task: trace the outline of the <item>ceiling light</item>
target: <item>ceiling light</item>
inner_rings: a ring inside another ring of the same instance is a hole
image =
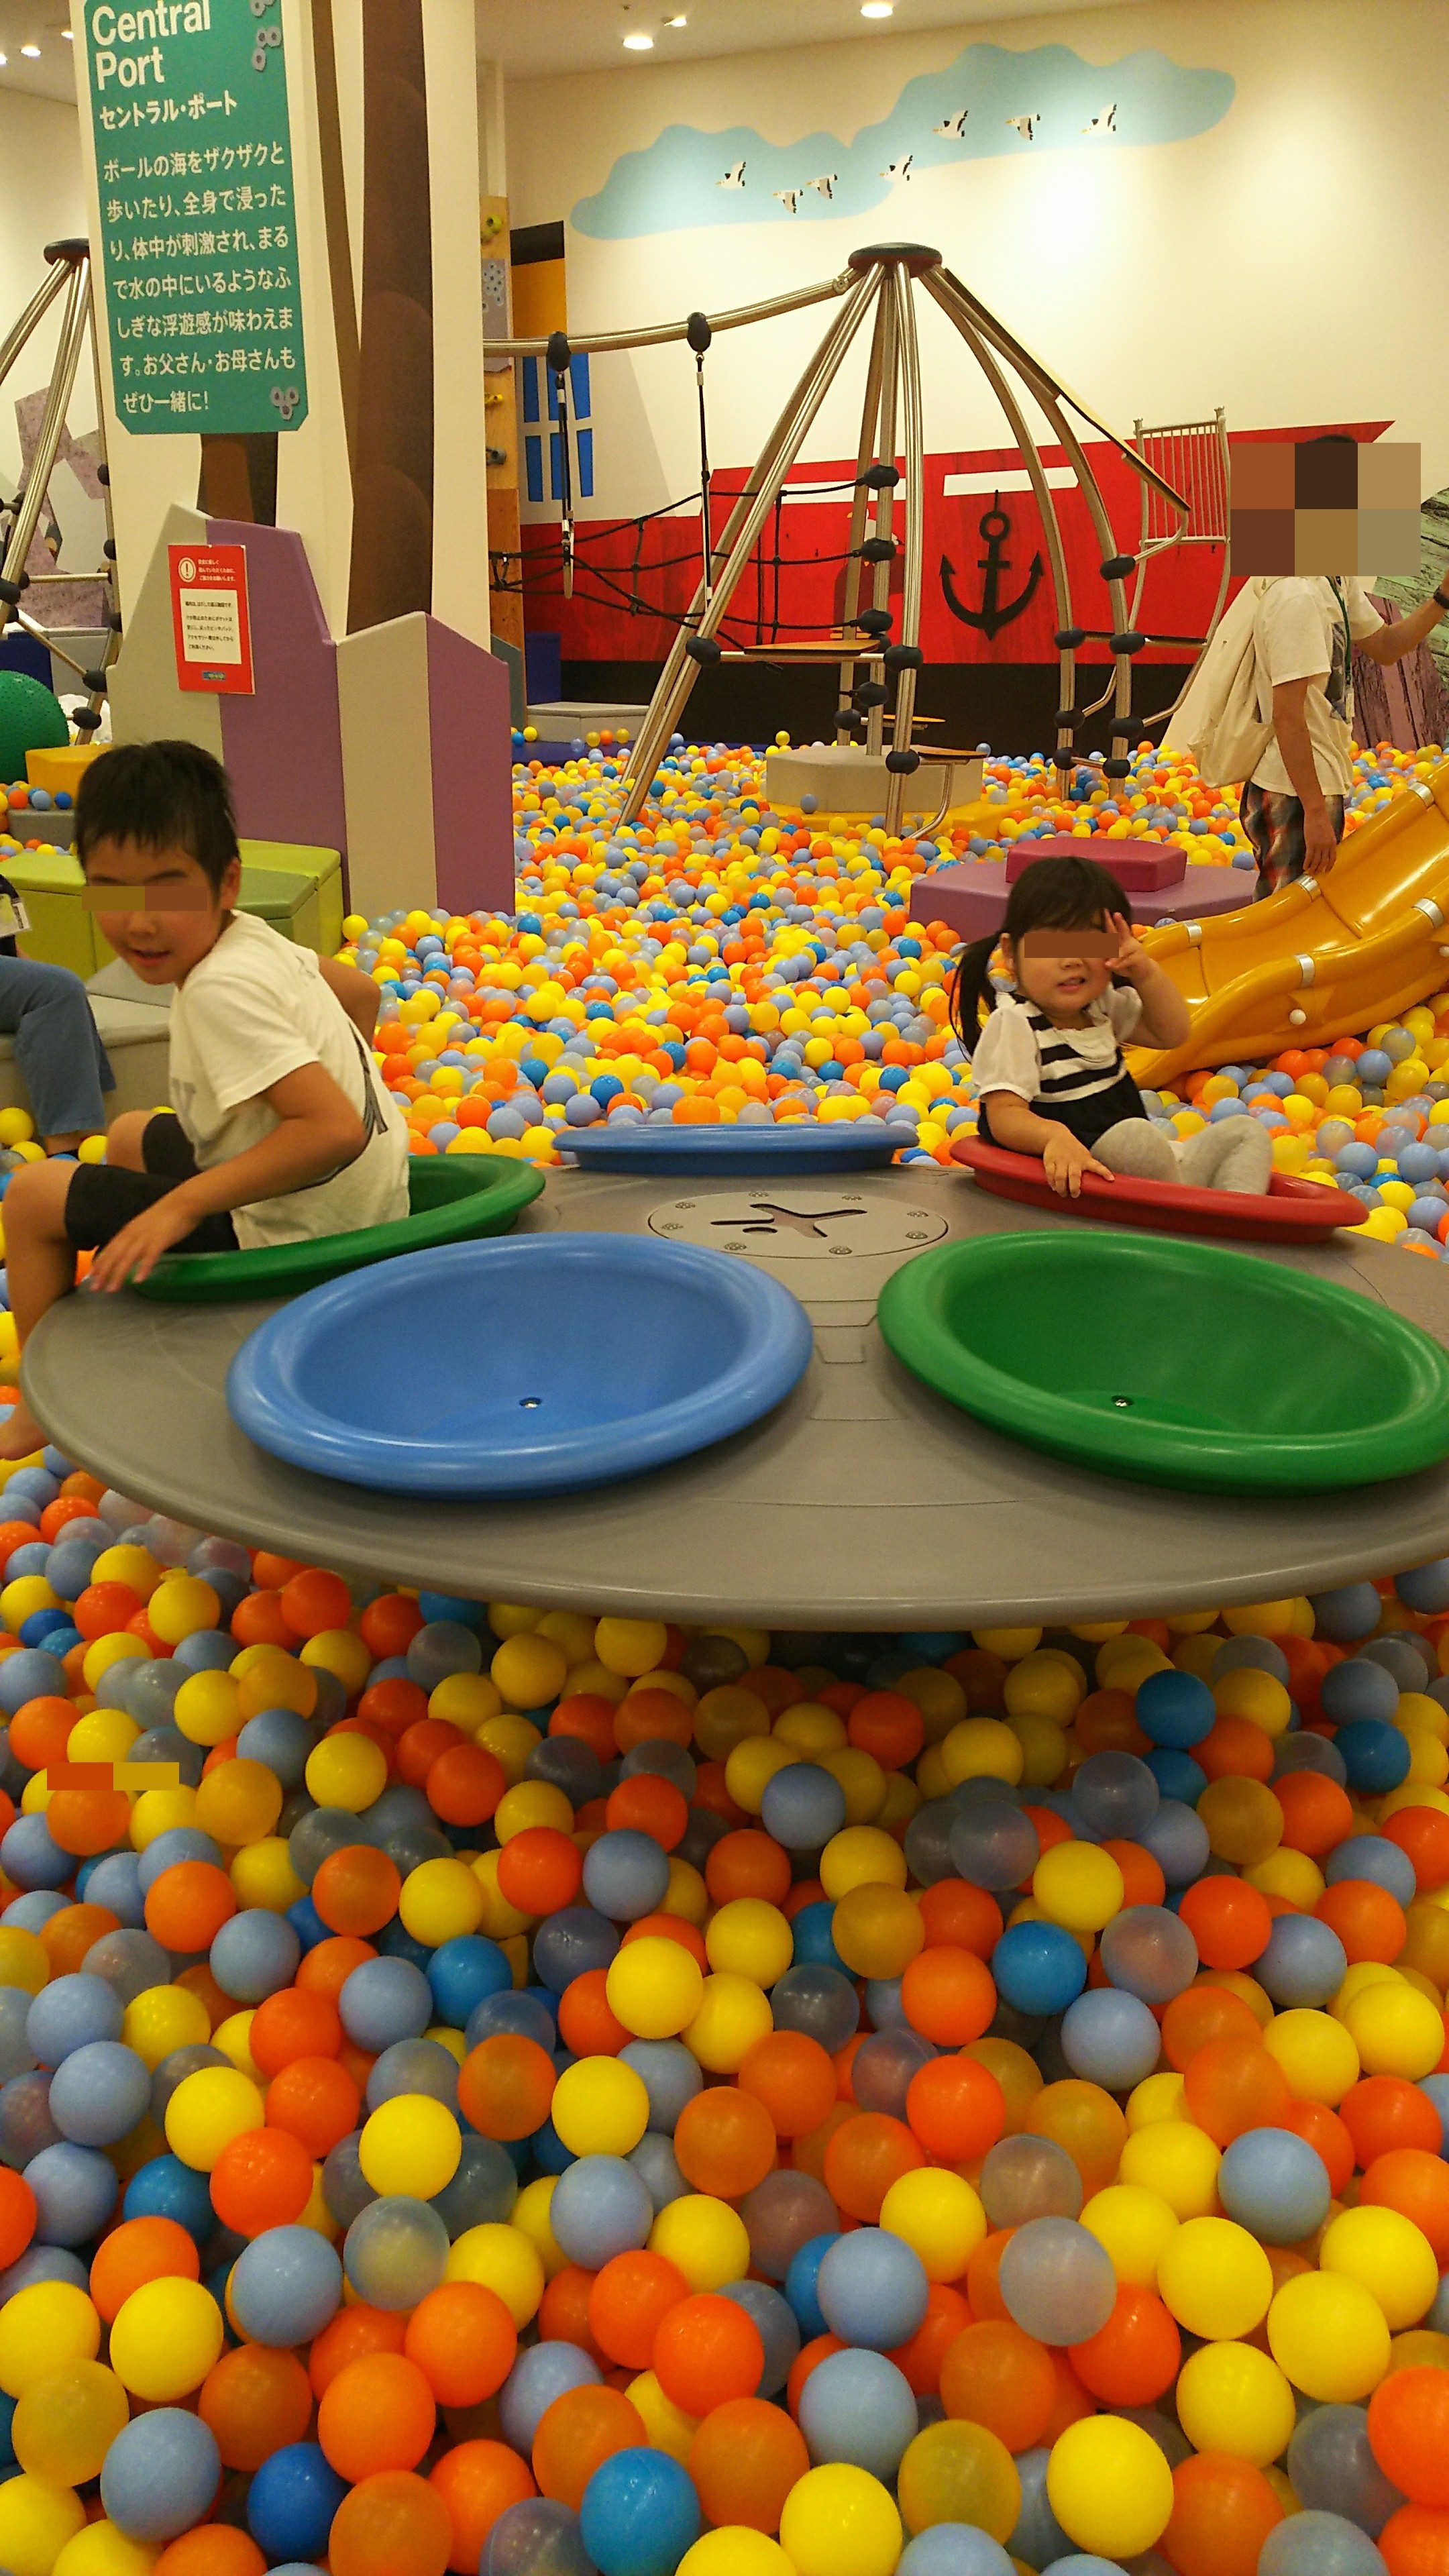
[[[60,31],[63,41],[73,42],[73,31],[68,26]]]
[[[37,45],[26,44],[20,47],[21,55],[28,59],[40,59],[41,48]]]
[[[687,16],[681,13],[670,17],[664,22],[667,27],[677,29],[686,27],[688,23]]]
[[[893,16],[893,0],[864,0],[859,13],[865,18],[873,20],[882,20]]]
[[[654,38],[646,33],[632,33],[623,39],[624,49],[639,52],[653,49]]]

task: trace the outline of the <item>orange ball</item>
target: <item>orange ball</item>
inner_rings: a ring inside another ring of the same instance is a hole
[[[1173,1999],[1162,2015],[1162,2050],[1171,2069],[1182,2074],[1200,2049],[1211,2043],[1234,2037],[1257,2042],[1260,2038],[1260,2026],[1246,2001],[1226,1987],[1198,1982]]]
[[[95,1904],[80,1903],[66,1907],[41,1926],[38,1936],[49,1960],[52,1978],[81,1971],[86,1951],[98,1940],[119,1927],[119,1918],[107,1908]],[[56,1802],[53,1798],[47,1814],[48,1822]]]
[[[674,2152],[682,2172],[694,2190],[727,2200],[738,2199],[756,2187],[774,2167],[777,2160],[776,2131],[768,2109],[750,2093],[728,2084],[700,2090],[681,2110],[674,2133]]]
[[[307,2147],[283,2126],[271,2125],[243,2133],[225,2145],[211,2173],[211,2198],[220,2222],[240,2235],[256,2237],[269,2228],[294,2223],[308,2205],[313,2187],[313,2162]]]
[[[198,2396],[197,2411],[214,2435],[225,2467],[252,2472],[277,2450],[305,2438],[311,2417],[313,2394],[307,2371],[294,2353],[249,2343],[223,2354],[206,2377]]]
[[[693,1714],[672,1690],[661,1688],[633,1688],[615,1710],[613,1728],[616,1749],[622,1756],[646,1741],[668,1740],[687,1749],[693,1737]]]
[[[449,2503],[436,2486],[411,2473],[394,2471],[365,2476],[343,2500],[333,2521],[327,2545],[331,2576],[445,2576],[455,2544]]]
[[[945,1943],[925,1947],[908,1963],[901,1977],[901,2004],[908,2024],[923,2036],[941,2046],[960,2047],[983,2035],[997,2012],[996,1986],[984,1962],[969,1950]]]
[[[1042,2440],[1056,2400],[1057,2384],[1050,2352],[1011,2321],[988,2320],[968,2326],[949,2347],[940,2366],[940,2396],[947,2416],[984,2425],[1014,2453],[1033,2448]]]
[[[633,2036],[612,2010],[607,1997],[607,1969],[601,1967],[583,1972],[572,1980],[558,2002],[557,2021],[560,2039],[576,2056],[617,2055]]]
[[[1116,1860],[1124,1879],[1124,1906],[1163,1904],[1166,1893],[1165,1876],[1156,1860],[1141,1844],[1119,1838],[1106,1838],[1099,1847]]]
[[[739,2397],[757,2395],[764,2368],[764,2349],[758,2326],[741,2306],[714,2293],[701,2293],[678,2302],[662,2320],[654,2345],[653,2370],[665,2394],[688,2415],[702,2419],[713,2407]]]
[[[906,2091],[906,2115],[910,2130],[930,2161],[943,2163],[969,2163],[983,2157],[1004,2133],[1006,2103],[997,2078],[974,2058],[964,2055],[933,2058],[915,2072]]]
[[[92,1857],[125,1841],[130,1821],[130,1800],[124,1792],[112,1789],[60,1790],[51,1796],[46,1811],[46,1826],[59,1848],[77,1858]]]
[[[164,2549],[154,2565],[153,2576],[265,2576],[266,2559],[249,2534],[231,2525],[208,2521],[179,2536]]]
[[[336,2057],[318,2055],[291,2059],[268,2085],[265,2102],[266,2123],[297,2138],[311,2158],[320,2161],[360,2124],[361,2088]]]
[[[740,2094],[758,2100],[769,2115],[777,2138],[789,2139],[803,2136],[820,2124],[836,2099],[835,2071],[828,2053],[819,2042],[802,2033],[777,2030],[755,2042],[742,2061],[736,2079]]]
[[[1395,2149],[1373,2160],[1363,2177],[1358,2196],[1359,2205],[1377,2205],[1394,2209],[1415,2223],[1430,2242],[1441,2272],[1449,2267],[1449,2167],[1440,2155],[1417,2148]]]
[[[310,1893],[317,1914],[332,1933],[364,1937],[380,1930],[395,1916],[403,1883],[396,1865],[387,1854],[372,1845],[349,1844],[330,1854],[317,1870]]]
[[[1024,2126],[1026,2133],[1044,2136],[1064,2148],[1077,2165],[1087,2197],[1114,2181],[1128,2135],[1125,2115],[1112,2096],[1093,2083],[1078,2079],[1066,2079],[1043,2087],[1033,2098]]]
[[[248,2045],[252,2059],[264,2076],[273,2077],[298,2058],[335,2055],[342,2042],[342,2024],[335,2003],[328,1997],[291,1986],[266,1997],[257,2008],[250,2027]]]
[[[355,1967],[378,1955],[371,1942],[354,1935],[338,1935],[318,1944],[303,1955],[294,1982],[301,1991],[326,1995],[335,2003],[342,1986]]]
[[[1113,2314],[1094,2336],[1070,2348],[1070,2364],[1086,2390],[1108,2408],[1150,2406],[1175,2382],[1181,2361],[1181,2339],[1176,2322],[1160,2297],[1150,2289],[1120,2283]]]
[[[839,2125],[826,2148],[824,2178],[833,2199],[846,2215],[869,2225],[877,2224],[885,2194],[903,2174],[917,2169],[926,2161],[908,2126],[887,2114],[856,2112]]]
[[[676,1783],[657,1775],[641,1772],[620,1781],[606,1801],[606,1823],[609,1830],[628,1829],[639,1830],[658,1842],[666,1852],[674,1851],[689,1823],[689,1805]]]
[[[432,2471],[429,2482],[447,2506],[452,2534],[451,2551],[447,2564],[461,2576],[476,2576],[494,2521],[514,2504],[535,2497],[537,2490],[527,2465],[506,2443],[479,2438],[465,2442],[443,2454]]]
[[[939,2395],[941,2373],[946,2351],[973,2321],[971,2311],[960,2291],[948,2284],[931,2282],[928,2291],[926,2316],[908,2342],[893,2349],[888,2356],[919,2398]]]
[[[1325,1855],[1354,1831],[1354,1807],[1345,1789],[1323,1775],[1306,1770],[1281,1777],[1273,1789],[1284,1814],[1283,1845],[1318,1859]]]
[[[1246,2460],[1231,2454],[1205,2452],[1185,2460],[1173,2471],[1174,2507],[1159,2546],[1178,2576],[1256,2576],[1260,2551],[1270,2531],[1283,2519],[1283,2508],[1264,2474]]]
[[[1399,2149],[1416,2148],[1438,2156],[1442,2132],[1437,2111],[1418,2086],[1399,2076],[1377,2075],[1361,2079],[1348,2090],[1338,2108],[1352,2139],[1357,2163],[1365,2172],[1377,2159]]]
[[[200,2276],[200,2256],[193,2236],[176,2222],[156,2215],[124,2221],[101,2240],[91,2264],[88,2293],[105,2323],[109,2326],[132,2291],[155,2279],[169,2276],[197,2282]]]
[[[382,2470],[412,2469],[427,2450],[436,2425],[436,2401],[427,2379],[415,2363],[404,2355],[382,2352],[352,2360],[330,2382],[318,2405],[317,2439],[331,2466],[354,2483]]]
[[[546,2120],[557,2079],[552,2058],[537,2041],[518,2034],[498,2033],[482,2040],[466,2057],[459,2072],[458,2095],[462,2115],[484,2135],[500,2141],[513,2141],[532,2135]]]
[[[995,1897],[963,1880],[945,1879],[921,1891],[918,1901],[927,1946],[945,1944],[968,1950],[981,1960],[988,1960],[1004,1928],[1001,1908]]]
[[[211,1863],[194,1860],[175,1863],[152,1882],[145,1899],[145,1927],[164,1948],[188,1954],[208,1950],[223,1924],[237,1911],[237,1898],[226,1871]]]
[[[1396,2511],[1378,2537],[1378,2546],[1391,2576],[1449,2576],[1449,2512],[1410,2503]]]
[[[401,2353],[404,2348],[407,2321],[401,2314],[375,2308],[359,2300],[342,2308],[311,2342],[308,2364],[309,2378],[315,2398],[320,2399],[333,2380],[350,2362],[378,2352]]]
[[[554,2274],[545,2287],[538,2314],[540,2340],[574,2342],[605,2369],[609,2358],[598,2344],[588,2319],[593,2287],[598,2275],[578,2265],[567,2264]]]
[[[542,1918],[574,1903],[582,1883],[583,1855],[571,1835],[556,1827],[532,1826],[510,1837],[498,1854],[497,1881],[500,1894],[522,1913]]]
[[[711,1848],[705,1863],[706,1887],[713,1902],[718,1906],[742,1897],[758,1897],[780,1906],[792,1886],[790,1857],[772,1837],[760,1830],[749,1828],[724,1836]]]
[[[665,2257],[642,2249],[625,2251],[607,2261],[591,2281],[586,2310],[588,2325],[594,2344],[612,2362],[637,2372],[650,2368],[659,2327],[671,2309],[689,2296],[689,2284],[680,2269]]]
[[[1340,2114],[1323,2104],[1307,2099],[1294,2099],[1283,2124],[1314,2147],[1325,2165],[1334,2198],[1341,2198],[1354,2172],[1356,2160],[1352,2137]]]
[[[341,1576],[318,1568],[309,1568],[285,1581],[278,1597],[283,1619],[295,1637],[306,1639],[333,1630],[345,1630],[351,1622],[353,1607],[350,1589]]]
[[[720,2403],[702,2420],[691,2444],[687,2465],[708,2523],[740,2525],[768,2534],[777,2533],[788,2493],[811,2466],[807,2447],[796,2422],[780,2407],[752,2395]]]
[[[1266,1898],[1255,1888],[1231,1875],[1202,1878],[1185,1890],[1178,1907],[1180,1918],[1193,1934],[1203,1966],[1217,1970],[1243,1970],[1251,1966],[1266,1948],[1272,1932],[1272,1917]]]
[[[447,2408],[472,2407],[494,2395],[507,2376],[517,2354],[517,2331],[510,2311],[496,2292],[477,2282],[446,2282],[424,2296],[408,2320],[403,2349],[407,2359],[421,2373],[438,2405]]]
[[[901,1692],[884,1690],[869,1692],[855,1702],[846,1720],[849,1744],[870,1753],[886,1771],[903,1770],[918,1757],[925,1740],[924,1718],[918,1707]]]
[[[1260,1727],[1244,1717],[1221,1716],[1205,1738],[1192,1748],[1192,1757],[1206,1773],[1210,1783],[1231,1778],[1268,1782],[1274,1762],[1273,1742]]]
[[[1369,2401],[1368,2430],[1371,2449],[1380,2469],[1413,2503],[1442,2510],[1449,2508],[1449,2373],[1428,2365],[1390,2373],[1373,2393]]]
[[[1282,2127],[1293,2095],[1285,2074],[1260,2040],[1229,2037],[1207,2043],[1191,2059],[1185,2072],[1186,2105],[1190,2118],[1222,2148],[1249,2129]]]
[[[1408,1933],[1404,1910],[1387,1890],[1368,1880],[1343,1879],[1325,1888],[1314,1909],[1317,1918],[1329,1924],[1343,1944],[1350,1965],[1365,1962],[1392,1964],[1403,1948]]]
[[[626,2396],[613,2387],[588,2385],[564,2392],[546,2410],[537,2428],[532,2450],[532,2468],[539,2492],[578,2510],[587,2484],[597,2468],[621,2449],[647,2447],[648,2437],[642,2417]]]
[[[466,1827],[478,1826],[493,1816],[508,1783],[501,1764],[487,1748],[464,1741],[445,1748],[429,1766],[424,1784],[429,1803],[444,1822]]]
[[[1435,1891],[1449,1882],[1449,1816],[1434,1808],[1413,1806],[1403,1808],[1376,1829],[1403,1849],[1414,1866],[1418,1891]]]

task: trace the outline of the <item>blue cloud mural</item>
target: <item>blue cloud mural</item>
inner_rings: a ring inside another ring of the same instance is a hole
[[[617,240],[729,223],[796,222],[865,214],[897,191],[903,211],[913,177],[929,169],[985,158],[1064,150],[1096,151],[1191,138],[1220,122],[1232,102],[1236,84],[1226,72],[1181,66],[1156,50],[1139,50],[1108,66],[1095,66],[1061,44],[1020,52],[973,43],[945,70],[910,80],[891,113],[847,142],[821,131],[781,146],[740,125],[712,135],[678,124],[667,128],[647,150],[622,155],[599,192],[575,205],[570,221],[590,239]]]

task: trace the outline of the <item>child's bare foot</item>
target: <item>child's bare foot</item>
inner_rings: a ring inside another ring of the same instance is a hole
[[[7,1417],[0,1416],[0,1461],[13,1462],[29,1456],[46,1445],[48,1435],[36,1421],[22,1396]]]

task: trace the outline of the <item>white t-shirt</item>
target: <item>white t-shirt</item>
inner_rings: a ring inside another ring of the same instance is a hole
[[[1119,1048],[1135,1031],[1143,1013],[1140,996],[1131,985],[1111,985],[1088,1009],[1086,1027],[1059,1028],[1024,997],[1000,993],[976,1044],[971,1064],[978,1098],[997,1090],[1012,1092],[1030,1104],[1041,1101],[1046,1115],[1053,1095],[1074,1104],[1110,1087],[1120,1074]]]
[[[1270,580],[1259,601],[1254,622],[1258,711],[1263,722],[1271,720],[1274,685],[1308,678],[1305,716],[1318,784],[1324,795],[1347,795],[1352,785],[1352,738],[1353,702],[1349,656],[1345,648],[1345,624],[1353,642],[1373,634],[1383,622],[1360,577],[1294,576]],[[1274,737],[1260,757],[1253,782],[1272,792],[1296,794]]]
[[[173,992],[170,1013],[170,1097],[202,1170],[209,1170],[262,1142],[281,1122],[261,1093],[305,1065],[320,1062],[365,1121],[369,1141],[355,1160],[321,1182],[232,1211],[239,1246],[250,1249],[352,1231],[408,1215],[407,1129],[381,1082],[370,1052],[322,976],[316,954],[287,940],[255,917],[237,911],[211,950]]]

